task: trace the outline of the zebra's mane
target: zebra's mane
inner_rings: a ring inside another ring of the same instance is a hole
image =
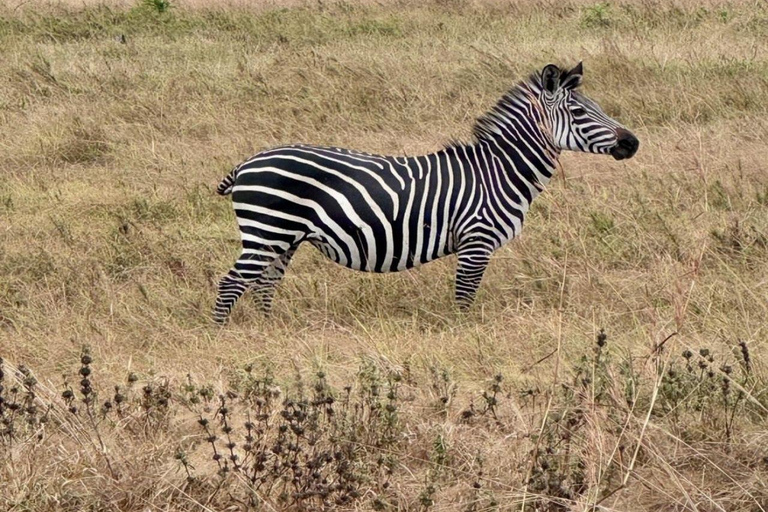
[[[503,95],[491,109],[476,120],[472,130],[472,140],[468,142],[455,139],[450,139],[445,146],[447,148],[458,148],[477,143],[490,137],[499,131],[499,127],[504,124],[509,117],[509,110],[507,107],[517,99],[523,97],[527,99],[534,97],[541,88],[541,79],[539,73],[532,73],[527,80],[520,81]]]

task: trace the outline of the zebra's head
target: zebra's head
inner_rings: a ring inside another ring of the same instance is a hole
[[[582,62],[569,71],[565,71],[552,64],[545,67],[540,74],[541,95],[540,100],[550,121],[553,141],[558,149],[604,154],[609,154],[617,160],[632,158],[639,147],[639,141],[629,130],[605,114],[598,104],[577,91],[583,80],[583,71]]]

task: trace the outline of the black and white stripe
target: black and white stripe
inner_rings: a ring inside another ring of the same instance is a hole
[[[616,159],[632,157],[637,148],[637,139],[615,121],[606,116],[595,103],[573,90],[581,83],[581,65],[566,73],[551,65],[507,93],[491,111],[477,121],[472,143],[452,145],[434,153],[415,157],[379,156],[345,149],[302,145],[287,146],[263,151],[235,168],[220,184],[217,190],[221,195],[232,194],[244,250],[234,266],[220,283],[214,314],[216,321],[223,322],[240,296],[250,287],[265,311],[270,309],[275,288],[298,246],[305,241],[313,245],[333,261],[352,269],[374,272],[392,272],[408,269],[455,252],[458,258],[455,297],[461,307],[471,304],[493,251],[520,233],[528,207],[552,177],[561,149],[613,154]]]

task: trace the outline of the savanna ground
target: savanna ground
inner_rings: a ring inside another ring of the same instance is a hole
[[[4,361],[0,385],[0,510],[301,510],[337,507],[366,510],[765,510],[768,506],[768,368],[768,176],[765,163],[768,134],[768,8],[764,2],[496,2],[270,3],[265,6],[210,1],[123,3],[4,1],[0,12],[0,353]],[[570,65],[584,60],[586,92],[640,136],[641,148],[635,159],[619,162],[595,155],[563,154],[562,172],[533,206],[522,237],[495,254],[474,309],[462,315],[451,304],[452,258],[398,275],[366,275],[335,266],[309,247],[300,250],[278,292],[272,316],[265,318],[244,298],[225,328],[209,322],[216,282],[238,255],[238,233],[229,202],[212,191],[231,166],[262,148],[292,141],[339,145],[371,152],[416,154],[433,150],[452,137],[467,137],[473,120],[514,82],[550,62]]]

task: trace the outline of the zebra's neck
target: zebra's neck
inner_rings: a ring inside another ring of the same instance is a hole
[[[473,130],[474,141],[468,144],[453,144],[460,154],[475,156],[468,159],[474,172],[486,176],[493,175],[496,185],[490,188],[498,188],[502,196],[512,199],[505,202],[518,213],[526,213],[532,200],[541,192],[551,179],[557,167],[559,154],[551,135],[550,122],[539,100],[541,87],[533,76],[528,82],[521,83],[504,95],[491,110],[477,120]]]
[[[534,77],[528,81],[519,84],[502,97],[492,109],[478,120],[473,129],[476,144],[486,148],[497,158],[504,171],[512,177],[518,177],[532,188],[532,199],[547,185],[556,170],[559,152],[554,143],[549,119],[546,115],[540,101],[541,87]]]
[[[447,149],[461,162],[464,169],[475,176],[477,185],[482,184],[483,191],[468,200],[482,210],[481,217],[491,224],[500,245],[513,238],[518,234],[531,203],[550,181],[556,169],[559,153],[552,139],[549,121],[539,100],[541,89],[533,79],[519,85],[504,95],[492,109],[478,120],[473,130],[474,141],[467,144],[453,144]],[[473,209],[459,208],[452,223],[459,232],[477,220]]]

